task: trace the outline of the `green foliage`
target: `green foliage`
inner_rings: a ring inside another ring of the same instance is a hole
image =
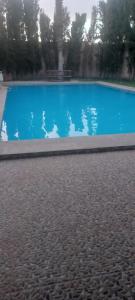
[[[8,38],[11,42],[13,40],[17,41],[21,40],[24,36],[24,20],[23,9],[23,5],[22,0],[7,0],[6,3],[6,21],[8,34]]]
[[[123,43],[104,43],[106,44],[99,43],[98,48],[99,52],[98,53],[98,58],[97,62],[98,64],[98,68],[100,72],[100,76],[102,77],[109,78],[109,77],[113,78],[113,76],[116,76],[120,73],[123,61],[124,45]]]
[[[7,71],[10,72],[18,74],[19,73],[23,71],[24,65],[25,60],[24,59],[23,52],[25,36],[24,29],[24,22],[23,5],[22,0],[7,0],[5,5],[6,11],[6,15],[7,35],[8,39],[7,40]]]
[[[54,19],[54,25],[56,37],[57,42],[59,47],[63,46],[62,45],[63,37],[63,0],[56,0],[55,12]]]
[[[91,24],[88,35],[88,39],[90,42],[90,43],[94,42],[95,37],[96,39],[97,31],[97,22],[98,12],[98,8],[95,6],[93,6],[91,17]]]
[[[56,68],[56,64],[55,53],[56,49],[54,41],[54,35],[53,26],[49,17],[41,10],[40,13],[40,23],[41,41],[42,55],[44,62],[45,68],[47,69],[51,69]]]
[[[41,61],[39,45],[38,34],[38,23],[39,5],[38,0],[23,0],[24,10],[24,20],[26,35],[26,42],[27,40],[26,46],[27,66],[27,71],[32,73],[37,71],[40,70],[41,66]]]
[[[4,0],[0,0],[0,69],[4,69],[6,68],[7,56],[7,31],[6,27],[5,10],[5,5]]]
[[[38,40],[38,19],[39,7],[38,0],[23,0],[24,8],[24,18],[25,26],[26,36],[28,41],[34,40]]]
[[[54,40],[55,58],[59,57],[58,58],[58,61],[56,58],[57,66],[58,64],[58,69],[62,71],[63,69],[63,54],[67,45],[67,41],[70,37],[69,31],[70,19],[70,17],[67,8],[63,6],[63,0],[56,0],[55,12],[54,17],[53,30],[54,36]]]
[[[38,36],[38,18],[39,8],[37,0],[0,0],[0,68],[9,73],[12,73],[14,78],[19,74],[32,73],[37,71],[41,69],[41,65],[40,46]]]
[[[131,78],[135,78],[135,0],[100,0],[98,7],[94,6],[92,12],[90,28],[86,36],[85,31],[86,14],[81,15],[76,12],[75,19],[70,25],[70,17],[67,9],[63,5],[63,0],[56,0],[56,7],[54,17],[54,21],[51,21],[44,11],[40,10],[39,4],[39,0],[0,0],[0,68],[8,73],[12,73],[13,77],[16,78],[24,74],[35,73],[42,69],[56,69],[58,65],[58,52],[64,53],[65,68],[72,69],[75,75],[82,74],[82,76],[87,72],[88,68],[91,69],[96,57],[98,67],[101,77],[114,77],[120,73],[123,65],[124,53],[126,53],[128,67]]]
[[[69,68],[71,68],[74,72],[74,73],[79,71],[80,61],[82,47],[82,43],[84,38],[84,28],[86,20],[86,14],[81,14],[76,13],[76,16],[75,21],[72,22],[71,35],[69,50],[68,63]]]
[[[97,24],[99,32],[99,38],[101,39],[101,43],[99,46],[100,52],[99,50],[99,55],[98,60],[101,74],[104,76],[109,76],[116,75],[121,69],[123,62],[124,49],[126,49],[127,42],[129,42],[131,38],[131,21],[132,17],[131,0],[109,0],[105,1],[99,1],[99,9],[98,16],[99,16]]]

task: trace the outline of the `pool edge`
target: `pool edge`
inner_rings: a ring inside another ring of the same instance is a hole
[[[0,128],[1,126],[3,115],[4,109],[6,100],[8,87],[2,85],[1,87],[0,85]]]
[[[15,86],[20,86],[37,85],[41,86],[42,85],[48,85],[52,86],[53,85],[77,85],[82,84],[86,85],[90,84],[98,84],[103,86],[115,88],[124,90],[126,91],[130,91],[135,92],[135,87],[128,86],[116,83],[107,82],[100,80],[83,81],[79,80],[72,80],[70,81],[59,82],[57,81],[52,82],[50,81],[13,81],[3,82],[2,86],[4,87]]]
[[[95,83],[105,87],[108,87],[122,90],[131,92],[135,92],[135,87],[128,86],[120,84],[111,83],[102,81],[99,81],[95,82]]]
[[[0,160],[22,159],[23,158],[47,157],[67,155],[100,153],[120,151],[135,150],[135,134],[129,134],[121,135],[116,135],[97,136],[93,137],[77,137],[61,139],[41,140],[20,141],[12,142],[0,142]]]

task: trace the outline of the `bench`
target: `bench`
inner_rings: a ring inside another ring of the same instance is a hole
[[[59,71],[57,70],[48,70],[47,72],[47,76],[48,80],[59,80],[57,81],[61,80],[59,81],[66,80],[70,80],[72,77],[72,71],[70,70]]]

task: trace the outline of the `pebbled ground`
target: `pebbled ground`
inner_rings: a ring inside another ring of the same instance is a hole
[[[93,300],[124,299],[130,300],[135,299],[135,151],[123,152],[87,155],[30,159],[0,162],[0,300]]]

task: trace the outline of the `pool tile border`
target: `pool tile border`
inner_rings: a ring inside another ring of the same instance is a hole
[[[104,86],[112,87],[113,88],[122,89],[122,90],[135,92],[135,87],[132,87],[124,85],[112,83],[107,82],[103,81],[97,81],[95,80],[91,81],[71,80],[73,81],[68,81],[60,82],[56,81],[52,82],[46,81],[23,81],[5,82],[3,83],[3,87],[14,86],[18,86],[23,85],[21,86],[36,85],[76,85],[82,84],[86,85],[91,84],[98,84]]]
[[[50,85],[48,86],[57,85],[76,85],[83,84],[85,85],[98,83],[95,81],[82,81],[74,80],[72,81],[62,81],[64,82],[56,81],[51,81],[53,82],[45,81],[23,81],[5,82],[4,81],[3,86],[18,86],[22,85],[20,86],[38,85]]]
[[[123,85],[112,83],[105,82],[101,81],[98,81],[94,83],[107,87],[115,88],[125,90],[126,91],[135,92],[135,88],[133,87],[128,86],[124,85]]]
[[[89,137],[77,137],[61,139],[41,140],[16,141],[14,142],[0,142],[0,160],[17,159],[27,158],[56,156],[78,154],[99,153],[117,151],[135,150],[135,134],[119,134],[117,135],[109,135]],[[21,85],[42,85],[71,84],[92,84],[94,83],[102,85],[126,90],[135,92],[135,88],[114,84],[104,82],[100,81],[86,82],[76,81],[60,83],[62,82],[43,82],[18,82],[4,83],[2,87],[0,87],[0,121],[1,123],[7,92],[8,86]]]

